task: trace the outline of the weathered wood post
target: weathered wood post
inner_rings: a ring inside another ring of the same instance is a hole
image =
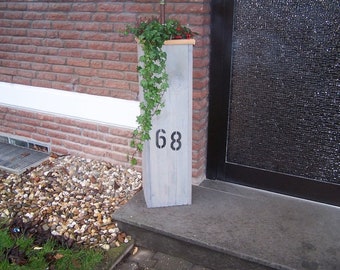
[[[169,87],[164,96],[165,107],[162,110],[161,114],[153,118],[152,123],[153,127],[150,135],[151,139],[144,144],[142,161],[143,173],[143,189],[147,207],[158,207],[180,205],[187,205],[191,204],[192,190],[192,96],[193,50],[194,40],[190,39],[186,40],[171,40],[165,42],[163,49],[167,54],[166,70],[169,76]],[[139,54],[142,53],[139,46]]]

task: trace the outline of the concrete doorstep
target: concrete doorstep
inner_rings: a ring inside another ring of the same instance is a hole
[[[124,206],[115,212],[114,217],[119,223],[120,228],[134,238],[137,246],[179,257],[191,262],[213,269],[307,269],[340,270],[340,208],[332,206],[268,192],[245,187],[225,182],[206,180],[199,186],[193,186],[193,203],[189,206],[181,206],[158,208],[147,208],[141,191]]]

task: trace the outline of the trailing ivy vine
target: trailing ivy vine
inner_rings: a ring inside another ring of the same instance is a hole
[[[167,55],[162,49],[164,42],[171,39],[187,39],[193,37],[193,32],[188,28],[182,25],[176,20],[168,20],[162,25],[157,18],[140,20],[135,27],[127,26],[124,34],[134,34],[140,45],[143,51],[143,55],[139,59],[137,70],[140,76],[140,84],[143,90],[143,97],[140,106],[141,113],[137,118],[138,127],[134,130],[131,145],[135,150],[133,154],[129,159],[133,166],[137,163],[135,156],[137,152],[142,152],[143,148],[144,142],[150,139],[150,132],[152,128],[152,116],[160,114],[161,110],[164,106],[163,97],[169,86],[168,81],[168,75],[166,72],[166,63]]]

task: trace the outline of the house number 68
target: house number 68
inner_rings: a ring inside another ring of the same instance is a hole
[[[170,137],[171,141],[170,146],[173,151],[177,151],[181,149],[182,144],[181,140],[182,136],[180,132],[178,131],[173,131]],[[160,129],[156,131],[156,144],[157,148],[161,149],[165,147],[166,147],[167,143],[166,132],[164,129]]]

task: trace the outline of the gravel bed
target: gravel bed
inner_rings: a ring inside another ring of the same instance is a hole
[[[113,212],[124,204],[138,191],[142,188],[142,178],[140,173],[132,169],[114,165],[109,163],[72,156],[59,156],[52,154],[50,158],[39,166],[20,175],[10,174],[0,170],[0,218],[11,219],[20,217],[24,223],[31,223],[38,224],[44,231],[71,243],[75,243],[89,247],[100,247],[106,250],[117,245],[122,242],[128,242],[130,238],[120,231],[112,217]]]

